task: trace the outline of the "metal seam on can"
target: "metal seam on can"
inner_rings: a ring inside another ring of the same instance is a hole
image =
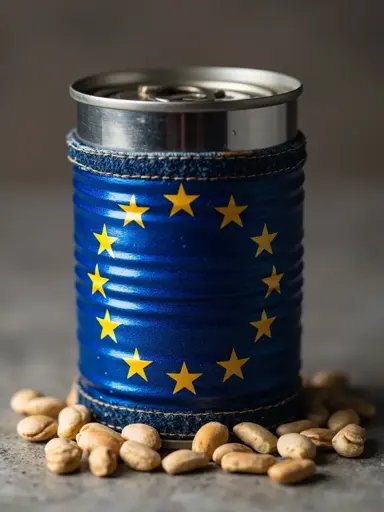
[[[154,112],[179,112],[224,111],[242,109],[262,108],[279,104],[296,99],[302,93],[302,84],[295,78],[285,74],[269,70],[223,67],[202,67],[196,66],[176,69],[166,68],[143,69],[138,71],[120,71],[103,73],[86,77],[74,82],[70,88],[70,94],[75,101],[88,105],[112,109]],[[212,84],[212,80],[218,85],[222,84],[221,89],[226,89],[225,84],[231,84],[232,89],[242,89],[246,86],[264,87],[269,90],[267,95],[251,94],[245,99],[234,99],[223,97],[224,101],[184,101],[169,102],[143,101],[139,94],[134,94],[129,100],[97,93],[103,90],[129,90],[134,91],[144,85],[184,85]]]

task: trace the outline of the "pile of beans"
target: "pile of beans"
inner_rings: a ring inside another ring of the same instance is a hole
[[[199,429],[192,442],[192,449],[183,449],[174,451],[162,458],[158,451],[161,447],[161,439],[157,430],[147,424],[130,424],[123,429],[121,434],[102,424],[93,422],[90,411],[84,406],[77,403],[76,385],[72,387],[66,401],[49,396],[43,396],[33,389],[22,389],[12,397],[10,405],[15,412],[26,415],[17,425],[17,432],[24,439],[34,442],[48,441],[45,447],[46,466],[49,470],[58,474],[73,473],[86,464],[91,472],[98,477],[104,477],[114,474],[121,459],[132,470],[149,472],[161,467],[169,476],[203,469],[213,461],[225,472],[238,473],[267,474],[272,480],[282,484],[294,484],[310,478],[316,471],[316,451],[334,450],[341,456],[351,458],[358,457],[363,454],[367,431],[360,426],[360,422],[370,420],[377,414],[374,405],[349,393],[349,376],[341,371],[318,372],[311,380],[302,377],[303,393],[306,404],[306,417],[296,421],[278,426],[275,434],[256,423],[246,422],[237,424],[233,429],[233,434],[239,442],[229,442],[230,432],[226,426],[217,422],[209,422]]]

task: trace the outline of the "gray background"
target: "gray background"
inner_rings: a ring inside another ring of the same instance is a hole
[[[69,169],[65,164],[64,134],[74,123],[74,107],[67,93],[67,85],[76,78],[102,70],[111,70],[125,67],[198,64],[261,67],[284,71],[300,78],[306,87],[301,103],[301,126],[309,138],[311,155],[310,174],[320,176],[363,176],[363,182],[375,175],[380,176],[377,159],[383,106],[384,4],[381,0],[167,0],[163,1],[95,0],[66,1],[36,0],[0,0],[0,51],[1,73],[0,89],[2,158],[2,173],[9,180],[40,180],[45,183],[68,182]]]
[[[382,236],[384,211],[381,160],[384,76],[384,3],[380,0],[291,1],[287,0],[187,1],[103,1],[0,0],[0,138],[1,142],[0,203],[0,510],[66,512],[70,506],[75,510],[112,511],[238,511],[377,511],[383,508],[383,417],[379,418],[369,430],[370,443],[366,458],[357,462],[332,458],[319,466],[317,479],[308,486],[284,490],[263,479],[224,476],[217,472],[179,479],[126,473],[119,479],[100,481],[86,473],[63,479],[44,471],[42,447],[28,445],[15,437],[16,416],[6,412],[10,395],[21,386],[36,387],[55,395],[64,396],[71,380],[76,360],[72,275],[71,171],[65,156],[64,136],[75,121],[75,109],[67,93],[67,85],[77,77],[102,70],[151,65],[206,64],[266,67],[290,73],[302,79],[306,90],[300,103],[300,126],[309,138],[309,158],[307,169],[305,304],[303,350],[305,371],[310,372],[325,367],[340,367],[350,371],[355,383],[382,405],[384,381],[383,369],[384,245]]]

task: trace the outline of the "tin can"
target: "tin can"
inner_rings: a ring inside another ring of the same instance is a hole
[[[77,103],[77,128],[68,135],[69,160],[73,163],[77,310],[79,354],[79,400],[91,409],[99,421],[119,430],[129,423],[147,423],[158,429],[165,441],[190,440],[201,425],[209,421],[219,421],[231,427],[241,421],[254,421],[270,428],[296,417],[299,411],[302,280],[303,194],[305,138],[297,128],[297,100],[303,88],[298,80],[282,74],[262,70],[202,67],[105,73],[80,80],[71,85],[71,94]]]

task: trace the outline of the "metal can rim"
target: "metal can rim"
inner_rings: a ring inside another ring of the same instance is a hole
[[[296,100],[301,94],[303,87],[299,80],[289,75],[273,71],[258,69],[231,67],[218,67],[190,66],[192,67],[168,68],[159,68],[106,72],[85,77],[74,82],[70,87],[70,94],[73,99],[80,103],[104,108],[131,111],[162,113],[213,112],[252,109],[278,105]],[[272,93],[267,96],[260,96],[244,99],[213,101],[201,102],[203,101],[189,102],[182,101],[162,102],[124,99],[98,96],[93,93],[96,89],[120,86],[125,84],[156,83],[160,81],[165,83],[177,80],[181,83],[186,81],[192,84],[197,80],[203,80],[228,81],[268,88]]]

